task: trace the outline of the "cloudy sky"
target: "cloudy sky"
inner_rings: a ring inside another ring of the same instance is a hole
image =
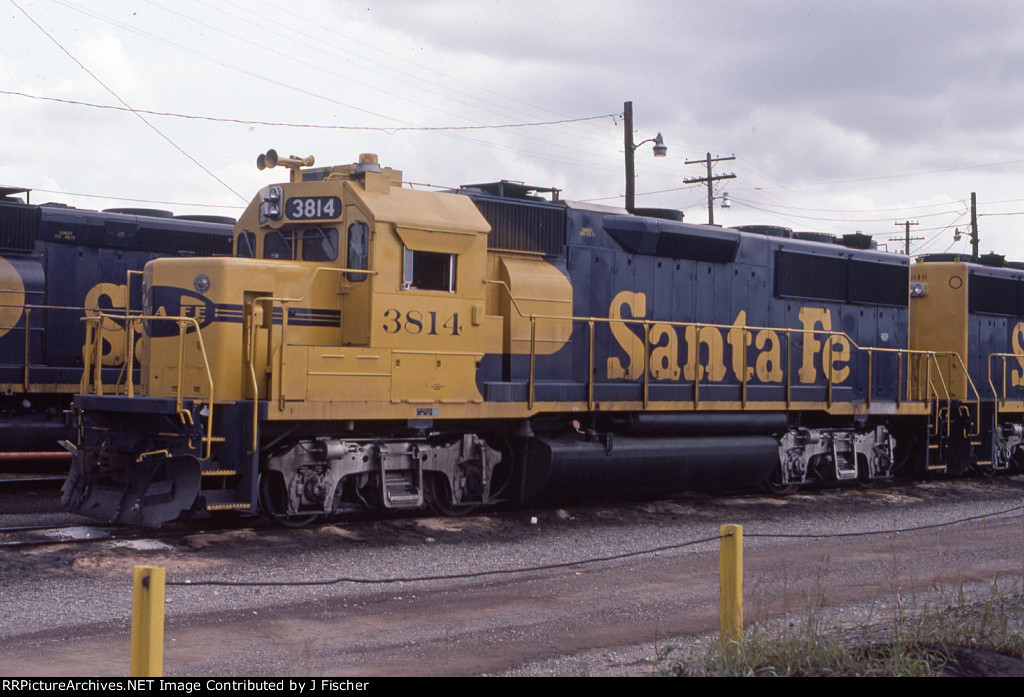
[[[726,225],[761,223],[842,234],[862,230],[890,250],[903,251],[903,222],[914,221],[912,253],[970,250],[966,237],[955,243],[954,229],[968,229],[970,192],[977,192],[982,251],[1024,257],[1024,48],[1024,2],[996,2],[659,0],[651,2],[530,0],[0,0],[4,39],[0,54],[0,184],[33,188],[32,202],[58,201],[91,208],[125,205],[236,215],[259,186],[286,178],[283,170],[257,171],[254,158],[269,148],[329,164],[353,162],[361,152],[373,152],[418,185],[451,186],[504,179],[561,188],[564,198],[624,205],[623,102],[633,101],[636,142],[663,133],[669,156],[655,160],[647,143],[636,150],[638,206],[682,208],[690,222],[707,222],[707,188],[683,181],[706,173],[688,160],[736,156],[715,166],[714,174],[736,174],[716,184],[715,196],[728,192],[731,208],[715,208],[715,222]]]

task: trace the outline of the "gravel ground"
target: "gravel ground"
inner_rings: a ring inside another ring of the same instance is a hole
[[[0,554],[0,667],[1,675],[125,675],[132,566],[144,564],[166,567],[168,581],[310,581],[342,578],[384,579],[461,574],[612,556],[717,536],[721,523],[744,525],[747,619],[800,618],[819,596],[828,597],[827,620],[839,630],[883,618],[914,603],[934,602],[935,592],[988,593],[994,585],[1020,589],[1022,477],[800,494],[788,497],[687,495],[656,502],[583,506],[452,519],[409,518],[347,523],[301,531],[271,529],[198,532],[171,538],[6,550]],[[717,626],[717,541],[584,566],[455,580],[276,587],[174,586],[167,588],[165,675],[638,675],[651,671],[651,659],[667,646],[707,641]],[[1013,508],[1015,515],[897,536],[811,540],[770,538],[757,535],[886,530],[932,524]]]

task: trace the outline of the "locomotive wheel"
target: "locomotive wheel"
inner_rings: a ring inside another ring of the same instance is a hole
[[[766,492],[772,495],[779,496],[786,496],[794,493],[799,489],[799,484],[783,484],[781,481],[782,477],[781,466],[777,463],[775,469],[769,477],[761,484],[761,488]]]
[[[793,494],[799,489],[799,485],[794,484],[786,485],[776,481],[773,476],[771,479],[767,480],[762,484],[762,488],[769,494],[777,496],[785,496]]]
[[[425,489],[426,501],[431,511],[436,514],[451,517],[457,517],[465,515],[475,510],[478,506],[473,504],[459,505],[451,504],[451,489],[447,477],[439,473],[427,478]]]
[[[288,515],[287,510],[287,498],[281,477],[268,474],[261,474],[259,485],[260,510],[276,523],[288,528],[299,528],[308,526],[321,518],[322,514]]]

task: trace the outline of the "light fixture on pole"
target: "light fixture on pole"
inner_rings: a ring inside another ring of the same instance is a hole
[[[637,148],[644,144],[649,142],[653,143],[653,152],[655,157],[665,157],[667,153],[667,147],[660,132],[654,138],[646,139],[638,143],[633,143],[633,129],[632,102],[628,101],[624,103],[623,121],[624,125],[624,139],[626,182],[626,210],[632,214],[635,210],[635,166],[634,155]]]
[[[735,174],[728,174],[712,176],[712,164],[717,162],[735,160],[735,156],[712,158],[709,151],[704,160],[685,161],[685,165],[698,164],[705,164],[707,169],[707,176],[687,179],[683,180],[685,184],[700,183],[705,183],[707,186],[709,226],[714,224],[713,203],[714,198],[713,193],[713,182],[721,180],[735,178]],[[723,208],[730,207],[725,204],[727,200],[727,194],[723,197]]]

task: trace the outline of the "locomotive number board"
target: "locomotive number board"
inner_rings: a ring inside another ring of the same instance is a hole
[[[324,196],[322,197],[296,197],[287,199],[285,207],[286,216],[290,219],[297,220],[322,219],[334,219],[341,216],[341,203],[339,198],[334,196]]]

